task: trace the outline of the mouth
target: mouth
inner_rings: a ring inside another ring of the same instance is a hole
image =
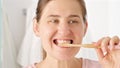
[[[63,40],[59,39],[55,39],[54,38],[53,43],[58,46],[60,44],[73,44],[73,40],[71,39]]]

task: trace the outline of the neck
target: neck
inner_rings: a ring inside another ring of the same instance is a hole
[[[79,59],[79,61],[77,58],[73,58],[65,60],[59,60],[54,58],[50,56],[48,56],[45,58],[46,59],[42,61],[37,68],[50,68],[48,67],[55,68],[82,68],[82,64],[81,61],[83,60]]]

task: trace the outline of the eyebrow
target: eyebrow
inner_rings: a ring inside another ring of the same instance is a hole
[[[78,15],[69,15],[68,18],[71,17],[76,17],[80,18],[80,16]],[[47,17],[62,17],[59,15],[50,15]]]
[[[47,17],[61,17],[58,15],[50,15]]]
[[[78,15],[71,15],[67,17],[76,17],[80,18],[80,16]]]

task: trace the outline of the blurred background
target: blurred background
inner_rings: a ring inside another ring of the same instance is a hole
[[[20,68],[27,65],[32,64],[32,63],[41,61],[42,55],[42,53],[40,53],[41,49],[41,44],[39,41],[40,39],[35,36],[32,30],[32,20],[35,15],[36,6],[37,4],[37,0],[1,0],[2,10],[3,23],[2,24],[2,68]],[[83,43],[88,43],[95,42],[99,39],[104,36],[112,36],[116,35],[120,37],[120,25],[119,21],[120,15],[120,0],[85,0],[87,9],[88,16],[87,14],[88,24],[88,31],[84,39]],[[78,54],[77,53],[76,57],[82,57],[94,60],[97,60],[97,57],[95,52],[94,49],[86,49],[82,48]]]

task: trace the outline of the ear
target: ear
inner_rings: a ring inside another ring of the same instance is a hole
[[[36,19],[35,17],[33,20],[33,30],[35,34],[35,35],[39,37],[39,24]]]
[[[86,34],[88,26],[88,22],[86,21],[84,22],[85,26],[84,31],[84,37]]]

